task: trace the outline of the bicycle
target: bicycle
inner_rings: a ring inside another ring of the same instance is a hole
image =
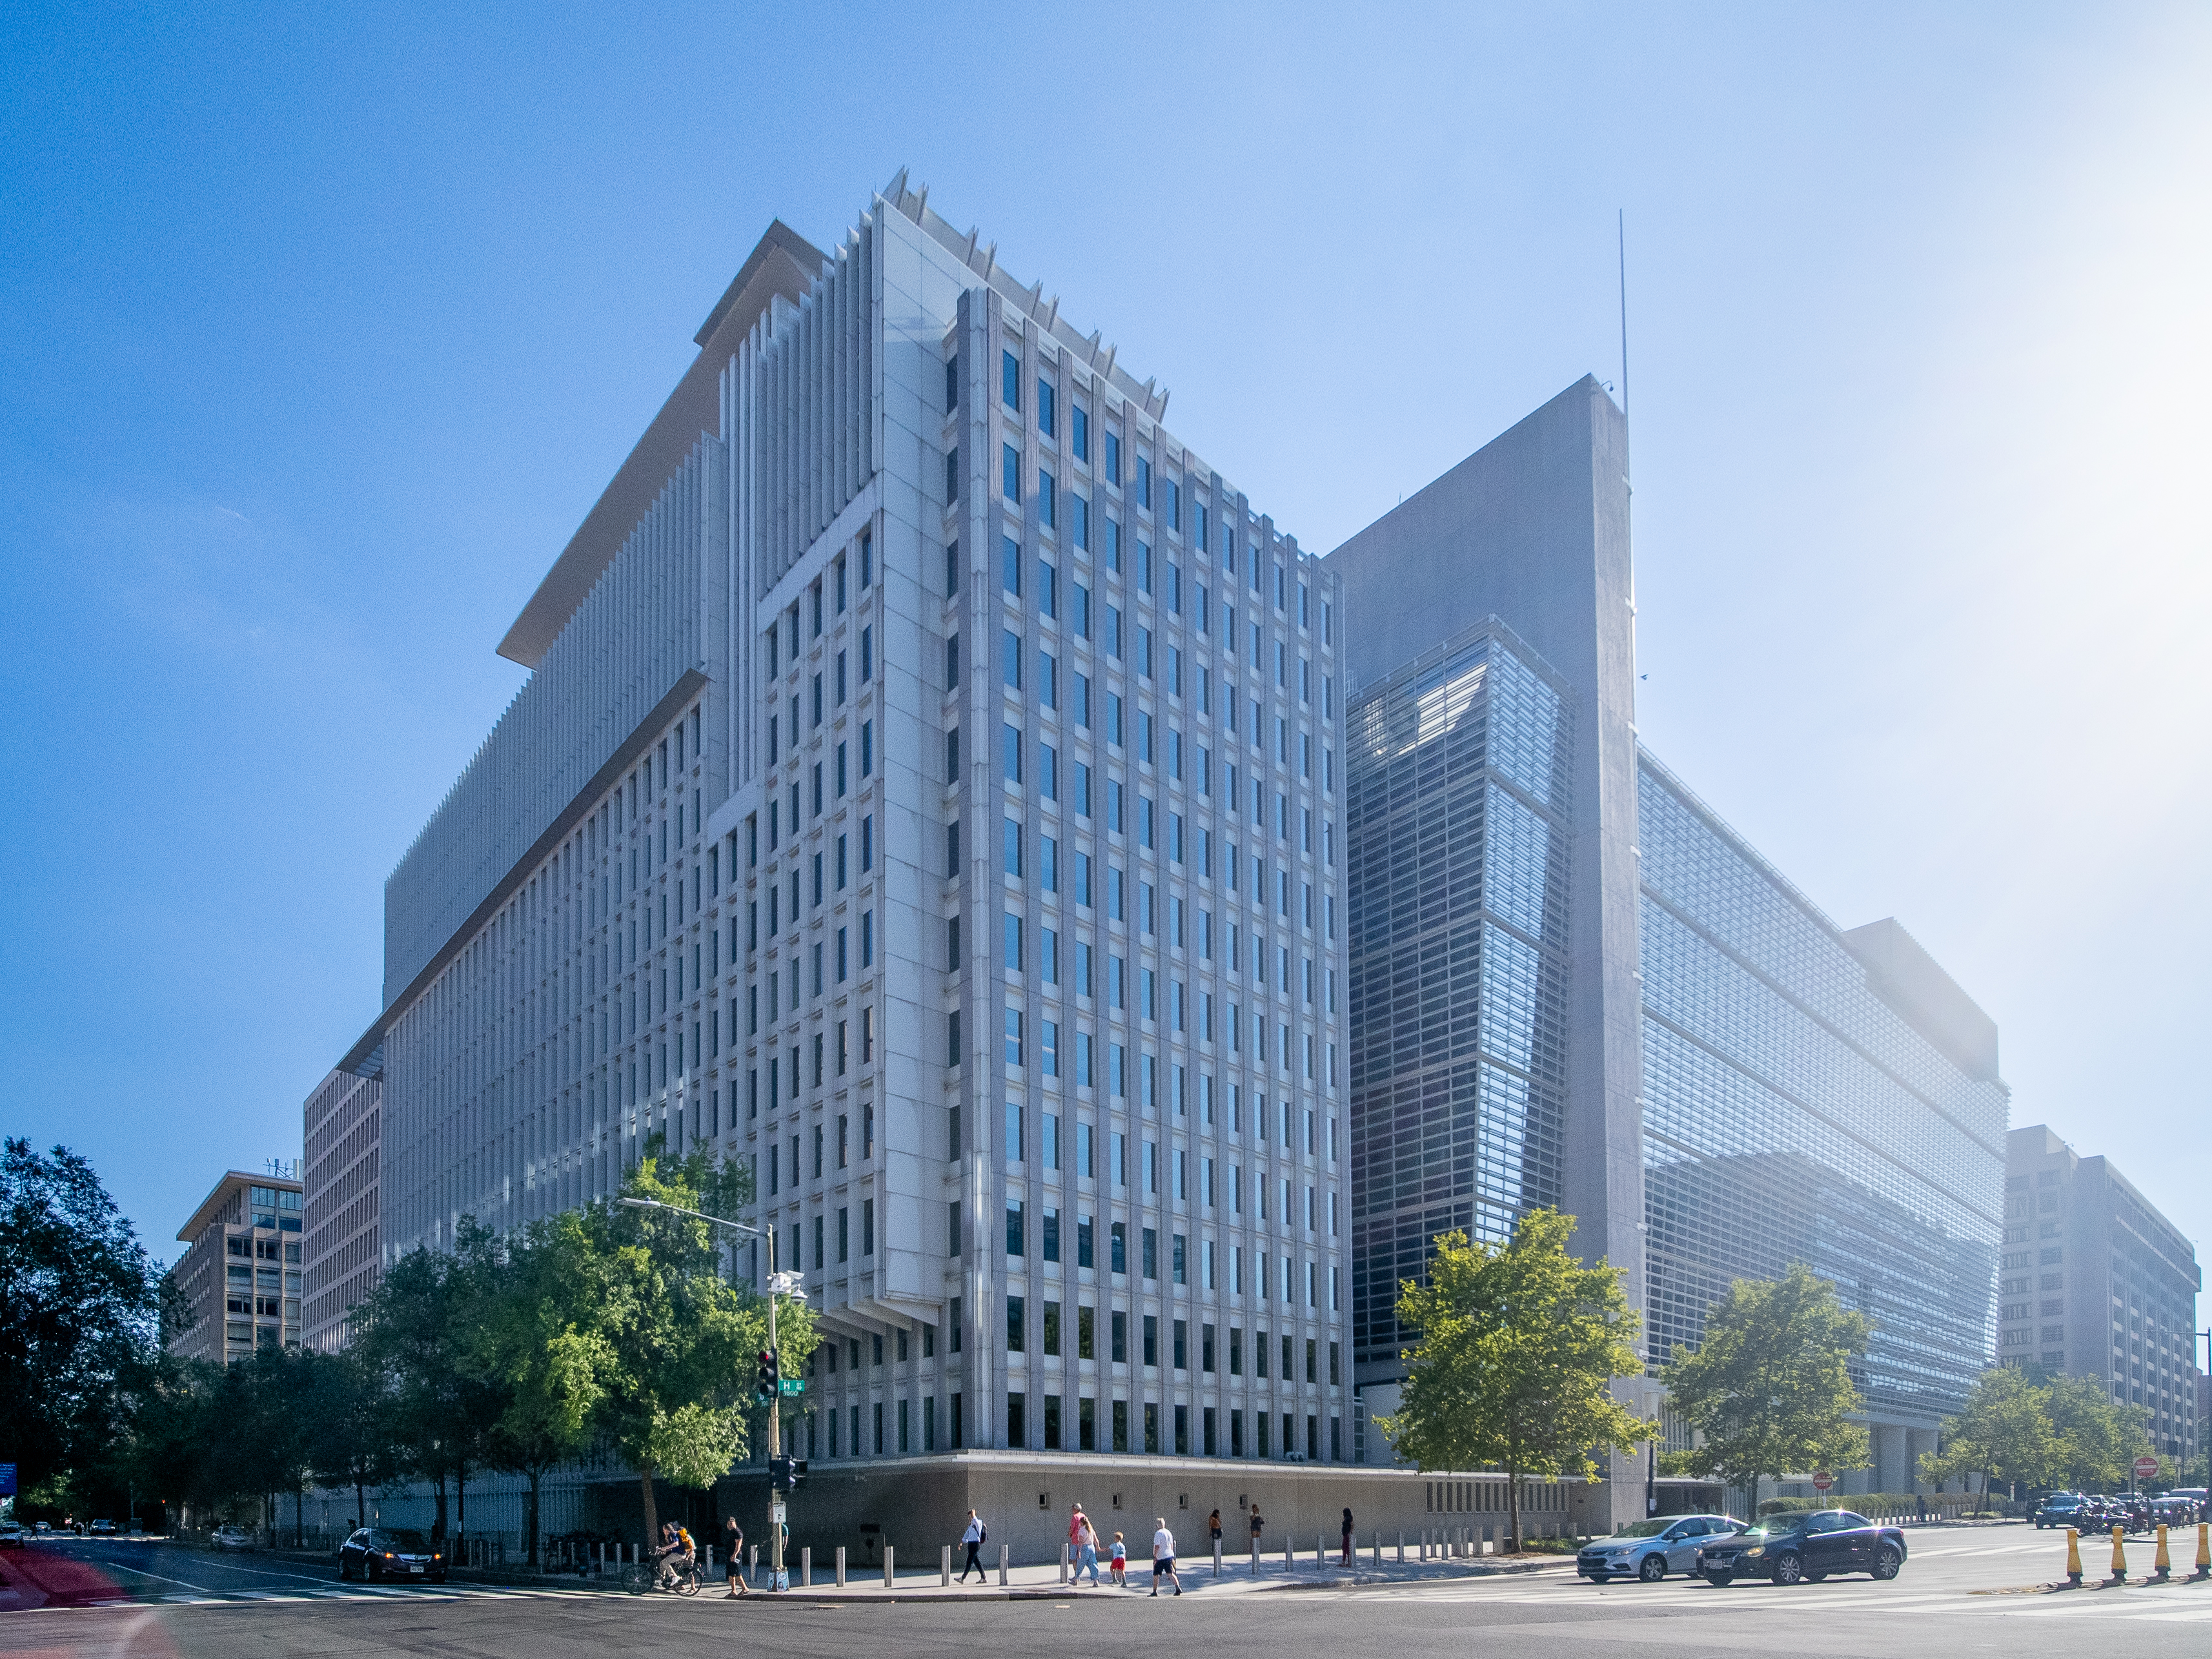
[[[664,1580],[663,1563],[656,1561],[635,1562],[625,1570],[622,1582],[623,1589],[634,1595],[642,1595],[659,1588],[685,1597],[697,1595],[704,1583],[703,1574],[695,1557],[688,1567],[667,1566]]]

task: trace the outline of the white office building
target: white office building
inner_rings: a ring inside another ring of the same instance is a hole
[[[463,1215],[505,1227],[612,1193],[653,1134],[747,1160],[781,1268],[800,1271],[827,1330],[795,1431],[816,1468],[971,1452],[1060,1457],[1340,1462],[1352,1458],[1340,598],[1336,580],[1164,426],[1167,397],[927,207],[901,175],[828,255],[774,225],[700,331],[701,355],[500,646],[532,674],[387,883],[386,1006],[338,1071],[364,1073],[381,1046],[380,1255],[449,1243]],[[768,1267],[757,1246],[733,1264],[757,1281]]]

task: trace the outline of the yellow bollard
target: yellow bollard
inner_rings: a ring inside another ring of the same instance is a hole
[[[2123,1526],[2115,1524],[2112,1529],[2112,1553],[2111,1577],[2107,1583],[2124,1585],[2127,1569],[2124,1551]]]
[[[2208,1537],[2208,1524],[2201,1522],[2197,1527],[2197,1543],[2195,1561],[2195,1577],[2201,1579],[2212,1576],[2212,1537]]]
[[[2078,1587],[2081,1582],[2083,1571],[2080,1551],[2078,1529],[2069,1527],[2067,1530],[2067,1575],[2070,1584]]]
[[[2154,1577],[2157,1582],[2164,1583],[2168,1581],[2170,1575],[2170,1561],[2168,1551],[2167,1527],[2164,1522],[2157,1525],[2154,1556]]]

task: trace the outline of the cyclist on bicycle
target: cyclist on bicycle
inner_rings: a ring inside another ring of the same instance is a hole
[[[696,1547],[688,1531],[674,1522],[667,1522],[662,1527],[663,1544],[655,1554],[659,1564],[658,1582],[664,1587],[669,1587],[690,1575],[696,1565]]]

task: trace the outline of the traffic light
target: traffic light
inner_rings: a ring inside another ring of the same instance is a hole
[[[804,1482],[807,1471],[806,1461],[788,1455],[779,1455],[769,1458],[769,1464],[772,1490],[778,1492],[788,1492],[795,1490]]]
[[[778,1393],[780,1379],[780,1356],[775,1349],[766,1349],[759,1352],[757,1383],[757,1392],[763,1397],[773,1399]]]

